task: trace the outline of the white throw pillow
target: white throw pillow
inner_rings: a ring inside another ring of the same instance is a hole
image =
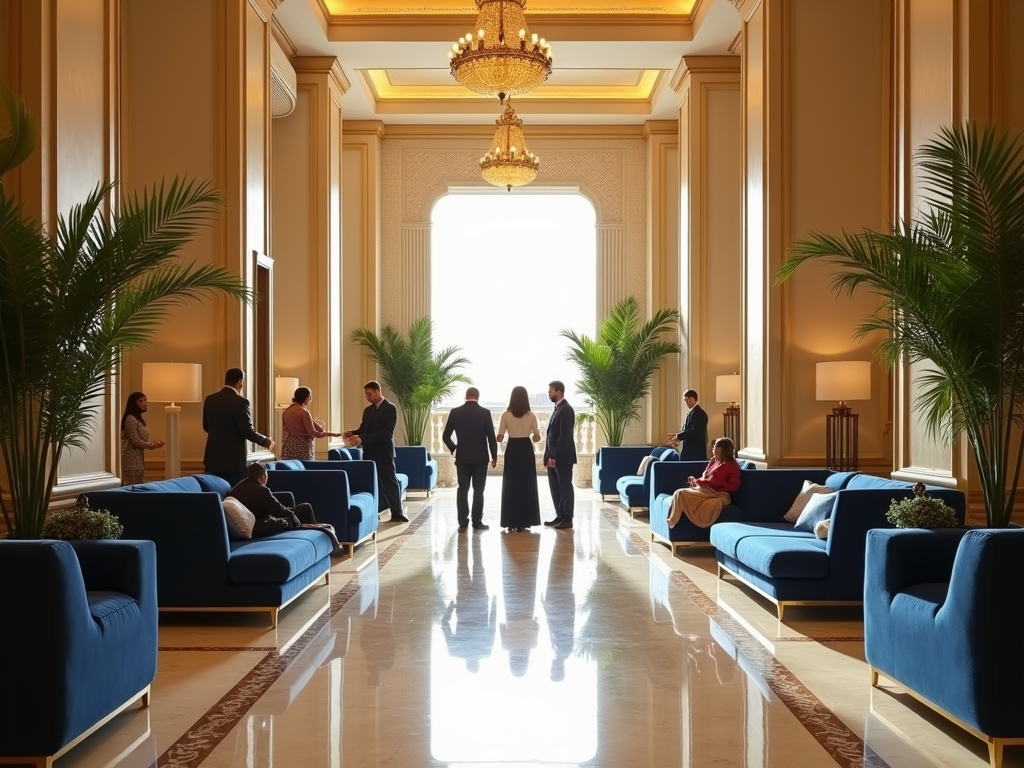
[[[798,519],[805,506],[814,494],[827,494],[834,493],[835,489],[824,486],[805,480],[802,489],[783,518],[787,522],[795,523]]]
[[[639,476],[644,476],[646,470],[649,464],[657,458],[651,454],[647,456],[643,457],[636,474]]]
[[[225,513],[225,517],[230,538],[236,540],[247,540],[252,538],[252,533],[256,517],[237,499],[233,497],[227,497],[222,502]]]

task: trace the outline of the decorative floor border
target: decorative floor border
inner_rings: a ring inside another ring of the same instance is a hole
[[[673,569],[670,573],[671,580],[702,613],[717,624],[728,635],[765,681],[772,691],[823,749],[843,768],[890,768],[889,764],[880,757],[806,686],[727,611],[722,608],[682,571]],[[630,542],[646,558],[651,558],[651,541],[630,529],[629,534]],[[600,510],[607,521],[617,530],[620,521],[618,511],[610,507],[601,506]],[[772,642],[825,642],[824,638],[773,638]],[[852,640],[857,638],[835,638],[832,642]]]
[[[346,583],[331,597],[329,609],[321,614],[297,640],[281,655],[273,648],[215,704],[162,754],[149,768],[196,768],[212,753],[256,703],[290,666],[296,658],[329,622],[360,589],[358,575],[354,571]],[[383,568],[430,517],[434,505],[430,501],[405,530],[396,535],[384,551],[377,554],[378,567]],[[202,650],[231,650],[227,648],[209,647]],[[239,647],[240,651],[267,650]],[[199,648],[183,648],[180,650],[201,650]]]

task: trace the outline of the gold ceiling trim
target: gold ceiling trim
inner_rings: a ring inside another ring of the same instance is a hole
[[[589,15],[609,14],[616,15],[656,14],[676,16],[688,21],[697,15],[704,0],[670,0],[666,2],[647,2],[643,4],[623,4],[622,0],[539,0],[530,0],[529,13],[532,18],[558,14]],[[318,0],[321,10],[330,22],[343,20],[345,16],[386,14],[401,15],[411,14],[424,15],[466,15],[467,7],[451,0],[413,0],[370,0]]]
[[[527,96],[516,99],[517,105],[526,102],[570,101],[609,102],[629,101],[649,103],[656,92],[664,72],[660,70],[639,70],[640,74],[635,85],[568,85],[544,84],[538,87]],[[387,70],[381,69],[359,70],[378,105],[390,102],[414,101],[421,102],[475,102],[482,103],[493,109],[496,99],[472,93],[458,83],[430,85],[394,85]]]
[[[478,149],[480,140],[488,141],[494,134],[493,121],[483,124],[388,124],[378,121],[360,121],[346,120],[343,124],[343,135],[362,135],[371,134],[388,139],[431,139],[466,140],[468,146]],[[641,140],[646,138],[647,124],[605,124],[531,124],[529,128],[531,144],[537,144],[544,148],[548,147],[548,140],[609,140],[636,139]],[[665,131],[678,132],[678,121],[655,121],[664,125]]]

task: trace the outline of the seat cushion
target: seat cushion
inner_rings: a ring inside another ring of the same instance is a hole
[[[755,536],[775,536],[796,539],[814,539],[813,533],[795,530],[791,524],[785,522],[775,523],[760,523],[756,524],[720,521],[711,526],[710,541],[715,548],[732,557],[737,557],[737,548],[741,540]]]
[[[107,633],[119,627],[127,627],[140,621],[139,605],[135,599],[122,593],[107,591],[88,591],[86,595],[90,613],[102,632]]]
[[[824,579],[828,577],[829,559],[824,546],[824,542],[817,540],[811,533],[811,538],[798,539],[791,537],[769,536],[754,536],[741,539],[736,548],[736,559],[745,564],[752,569],[769,577],[782,579],[793,578]]]
[[[228,579],[234,583],[283,583],[300,574],[325,557],[330,555],[333,549],[332,543],[327,535],[313,530],[298,530],[285,532],[264,538],[232,543],[228,566]]]
[[[376,505],[373,494],[367,492],[354,493],[350,498],[351,504],[349,511],[349,522],[354,523],[359,523],[366,519],[377,514]]]
[[[629,487],[637,485],[643,486],[643,477],[639,475],[626,475],[619,478],[616,482],[616,490],[621,494],[627,494]]]

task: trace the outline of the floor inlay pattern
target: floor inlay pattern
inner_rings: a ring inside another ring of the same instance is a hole
[[[891,768],[886,762],[865,747],[864,741],[844,723],[788,669],[744,628],[735,618],[721,608],[699,587],[680,570],[671,570],[671,581],[709,618],[714,620],[732,639],[740,650],[755,667],[771,689],[807,730],[842,768]],[[646,557],[650,557],[651,541],[630,530],[630,543]],[[619,512],[614,508],[603,506],[601,510],[606,520],[613,526],[619,526]],[[791,638],[792,642],[825,642],[820,638]],[[774,643],[783,638],[773,638]]]

